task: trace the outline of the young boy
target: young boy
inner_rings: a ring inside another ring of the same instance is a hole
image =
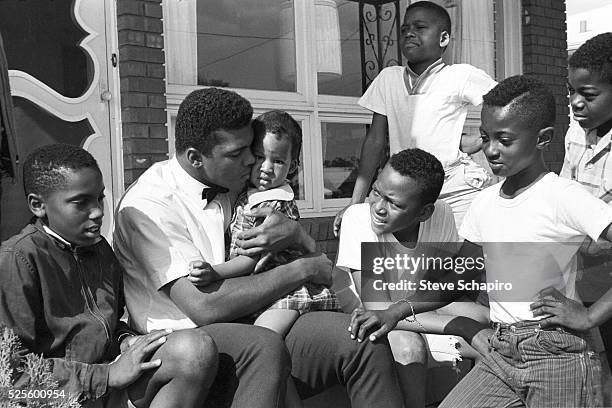
[[[400,37],[402,53],[407,61],[407,67],[395,66],[384,68],[371,84],[358,103],[373,112],[372,122],[362,147],[357,178],[350,204],[362,203],[365,199],[373,177],[386,148],[386,136],[388,131],[389,153],[393,154],[403,149],[417,147],[431,153],[442,162],[446,176],[440,198],[450,204],[458,227],[474,195],[487,184],[489,175],[460,149],[463,128],[469,106],[480,106],[484,94],[496,84],[484,71],[467,64],[447,65],[440,59],[450,41],[451,25],[450,17],[444,8],[428,1],[420,1],[411,4],[406,11]],[[342,212],[335,219],[335,231],[339,228]],[[471,154],[480,150],[479,144],[474,149],[463,148]]]
[[[612,206],[612,156],[610,152],[612,144],[612,33],[603,33],[592,38],[579,47],[569,60],[568,87],[573,118],[565,138],[565,157],[560,175],[578,182],[594,196]],[[610,244],[606,242],[595,243],[587,238],[583,246],[581,265],[586,272],[579,283],[582,296],[585,301],[592,301],[605,292],[612,282],[609,272],[612,265],[612,255],[605,255],[605,250]],[[612,360],[612,322],[608,322],[599,327],[606,344],[608,365]],[[604,367],[604,373],[609,373],[609,367]]]
[[[592,196],[576,183],[548,172],[544,163],[542,151],[552,138],[555,115],[555,98],[541,82],[521,76],[505,79],[484,97],[481,131],[484,152],[495,175],[507,177],[503,183],[485,189],[472,203],[460,232],[465,239],[460,256],[486,256],[487,283],[511,284],[512,289],[489,290],[491,317],[496,332],[490,338],[491,352],[454,388],[441,405],[445,407],[536,406],[601,406],[600,365],[599,359],[585,339],[588,331],[612,316],[612,289],[588,309],[575,300],[576,254],[584,237],[612,239],[612,208]],[[364,323],[381,328],[371,335],[374,339],[394,326],[397,321],[416,312],[431,309],[431,305],[406,301],[375,315],[371,313],[357,316],[352,323],[353,332]],[[457,293],[426,292],[422,291],[413,300],[438,300]],[[460,274],[449,277],[456,283]]]
[[[612,33],[603,33],[592,38],[578,48],[569,61],[568,87],[573,118],[565,138],[566,154],[560,175],[580,183],[596,197],[608,203],[612,201],[612,160],[610,153],[612,130]]]
[[[100,234],[103,215],[104,184],[98,165],[90,154],[77,146],[57,144],[38,148],[26,159],[23,169],[24,186],[29,207],[36,220],[3,244],[0,250],[0,324],[13,328],[21,341],[25,352],[39,353],[52,364],[52,373],[64,394],[76,396],[86,407],[118,407],[126,401],[119,391],[129,386],[128,395],[137,406],[164,407],[195,407],[206,394],[216,372],[216,349],[211,341],[203,336],[196,339],[188,334],[161,330],[137,337],[120,319],[124,309],[122,270],[109,245]],[[28,379],[23,374],[16,385],[26,385]]]
[[[356,289],[367,307],[373,296],[371,292],[363,293],[361,289],[362,275],[362,243],[373,242],[378,243],[375,257],[394,258],[399,255],[417,259],[425,254],[443,258],[457,253],[459,239],[450,207],[443,201],[437,200],[444,180],[444,171],[439,161],[432,155],[420,149],[406,149],[393,155],[375,180],[368,203],[357,204],[348,208],[343,217],[336,267],[352,273]],[[420,336],[412,331],[426,331],[432,333],[459,334],[447,331],[458,322],[450,323],[460,314],[468,314],[484,323],[488,321],[488,308],[468,302],[449,305],[446,309],[419,316],[420,325],[404,323],[389,334],[389,340],[396,361],[406,407],[424,406],[425,388],[426,349]],[[458,339],[453,336],[428,336],[426,340],[447,343],[448,347],[441,351],[454,363],[461,355],[455,348]],[[408,297],[404,290],[390,290],[379,299],[387,304]],[[389,277],[389,282],[398,282],[400,277],[416,282],[421,279],[423,270],[410,270],[410,275],[403,274]],[[463,357],[476,357],[476,351],[471,356],[466,353],[468,345],[464,343],[461,348]],[[482,330],[487,325],[472,323]]]

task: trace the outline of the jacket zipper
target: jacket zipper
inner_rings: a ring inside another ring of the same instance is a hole
[[[84,297],[85,297],[87,307],[89,311],[103,326],[108,340],[111,341],[110,327],[104,318],[101,313],[96,313],[95,309],[99,310],[96,305],[92,295],[87,284],[85,280],[84,273],[81,266],[81,261],[78,255],[74,251],[73,256],[76,261]]]

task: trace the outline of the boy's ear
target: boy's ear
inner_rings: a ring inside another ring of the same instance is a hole
[[[194,168],[198,168],[202,166],[203,162],[203,154],[198,150],[194,148],[188,148],[185,153],[187,160]]]
[[[34,193],[30,193],[27,197],[27,200],[30,211],[38,218],[44,218],[46,215],[46,205],[44,200],[42,196]]]
[[[536,147],[539,149],[542,149],[546,147],[552,141],[554,133],[554,127],[550,126],[542,129],[538,132],[538,138]]]
[[[420,222],[423,222],[429,219],[433,214],[435,207],[434,203],[428,203],[423,206],[419,215],[418,218]]]
[[[447,31],[443,31],[440,35],[440,47],[445,47],[449,45],[450,41],[450,36],[448,32]]]
[[[290,175],[296,172],[297,172],[299,166],[298,161],[298,160],[293,159],[292,161],[291,159],[290,167],[288,173]]]

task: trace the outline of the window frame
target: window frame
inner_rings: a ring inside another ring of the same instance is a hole
[[[302,125],[304,137],[302,150],[304,159],[302,163],[304,198],[296,201],[303,218],[326,217],[333,216],[350,202],[350,198],[324,198],[324,177],[321,122],[367,124],[371,123],[372,113],[357,104],[359,97],[328,95],[319,95],[316,66],[316,48],[315,19],[315,2],[309,2],[294,0],[295,45],[296,57],[296,92],[260,90],[228,87],[227,89],[237,92],[249,100],[253,106],[255,116],[271,109],[282,109],[294,116]],[[522,73],[521,16],[521,6],[515,0],[496,0],[495,9],[496,18],[495,31],[496,77],[501,78]],[[207,86],[174,84],[168,81],[166,85],[169,156],[174,154],[174,122],[181,101],[192,91]],[[465,126],[478,127],[480,116],[480,109],[469,109]],[[162,0],[163,16],[167,16],[169,7],[173,7],[176,3],[171,0]],[[164,33],[170,34],[168,18],[164,18]],[[172,78],[168,74],[168,52],[166,52],[166,78]],[[186,0],[194,3],[198,0]]]

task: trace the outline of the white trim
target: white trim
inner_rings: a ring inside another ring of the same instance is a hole
[[[112,98],[109,104],[110,135],[111,149],[112,180],[113,202],[113,210],[117,206],[124,191],[124,185],[125,181],[124,174],[123,147],[121,105],[121,96],[119,66],[119,56],[116,0],[106,0],[105,19],[107,52],[106,57],[106,61],[108,68],[108,84],[107,88],[111,92]],[[112,54],[116,55],[117,66],[113,67],[111,62]]]
[[[302,215],[307,218],[332,216],[349,203],[350,198],[324,199],[324,171],[323,167],[321,122],[367,124],[371,122],[371,112],[357,105],[358,97],[327,95],[318,95],[318,80],[316,72],[316,56],[315,10],[315,2],[294,0],[294,8],[296,79],[296,92],[273,91],[236,88],[228,88],[241,94],[251,102],[256,115],[270,109],[281,109],[287,111],[302,123],[304,137],[303,146],[303,155],[305,161],[302,165],[303,175],[304,200],[298,200],[298,206]],[[522,72],[522,51],[520,3],[516,0],[497,0],[498,24],[495,29],[502,32],[504,36],[496,36],[496,54],[498,56],[497,77],[502,78],[508,75]],[[167,88],[168,141],[170,154],[174,152],[174,132],[172,122],[176,115],[181,102],[192,90],[205,87],[168,83]],[[468,111],[466,126],[478,128],[480,119],[480,108],[475,108]],[[167,39],[174,31],[169,31],[167,19],[164,19],[164,30]],[[164,16],[168,11],[169,3],[176,0],[163,0]],[[191,2],[197,0],[183,0]],[[502,65],[499,60],[505,61]]]

